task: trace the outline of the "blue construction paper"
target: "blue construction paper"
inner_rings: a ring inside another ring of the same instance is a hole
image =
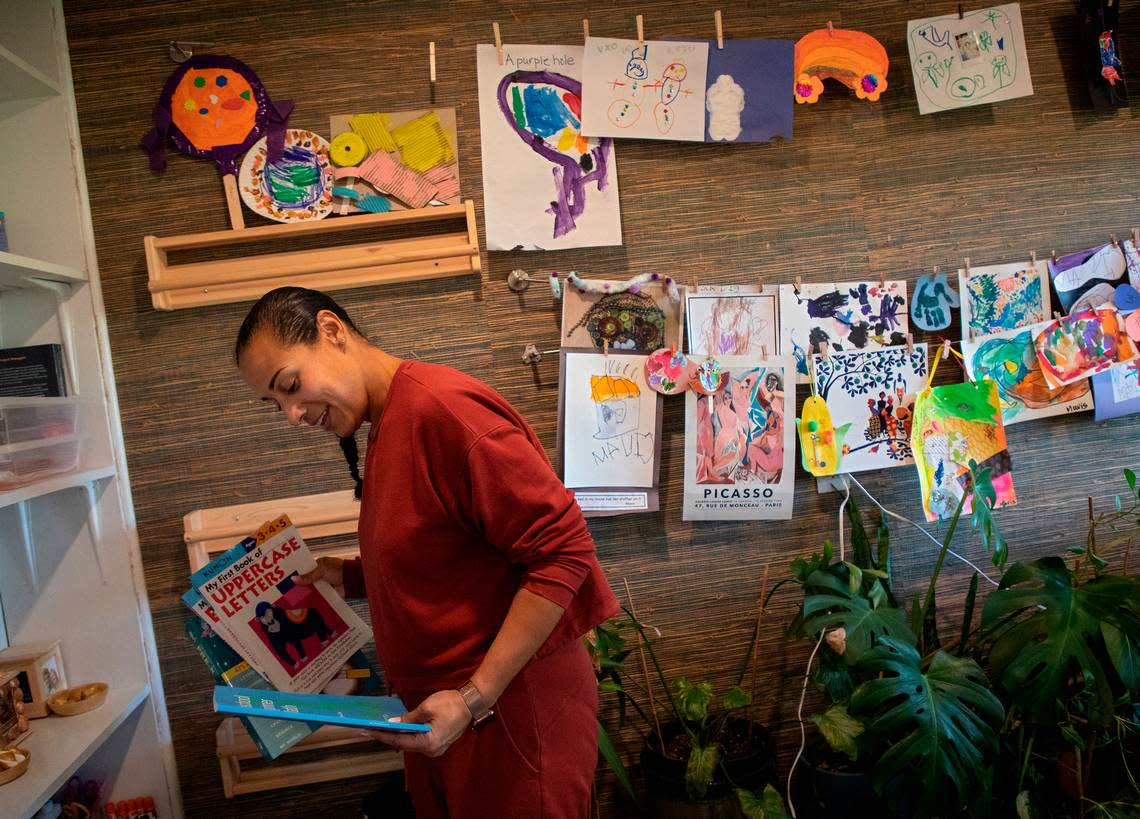
[[[791,139],[793,134],[793,70],[794,42],[789,40],[750,39],[741,40],[725,39],[723,49],[718,49],[715,40],[709,41],[706,94],[710,92],[721,75],[729,76],[744,92],[744,107],[740,114],[740,134],[734,139],[715,139],[710,136],[710,115],[706,96],[705,131],[706,142],[730,141],[735,142],[767,142],[776,137]]]
[[[1100,421],[1132,414],[1140,413],[1140,358],[1124,364],[1118,364],[1106,370],[1093,375],[1091,379],[1094,399],[1094,420]]]

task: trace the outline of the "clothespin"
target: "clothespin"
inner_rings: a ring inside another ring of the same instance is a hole
[[[964,268],[967,279],[970,275],[970,261],[969,257],[964,257]]]
[[[794,281],[793,288],[796,295],[800,294],[802,283],[802,279],[800,275],[796,275]]]
[[[429,41],[429,79],[432,86],[434,86],[436,82],[436,66],[435,45],[435,41]]]
[[[763,293],[764,287],[764,281],[763,277],[759,277],[757,280],[758,291]]]
[[[608,357],[610,344],[609,339],[603,339],[603,353],[604,357]]]
[[[964,15],[963,4],[959,3],[958,6],[958,16],[960,20],[964,19]]]
[[[589,25],[588,18],[583,18],[582,22],[583,34],[584,40],[589,38]]]
[[[940,273],[940,269],[939,265],[934,265],[933,268],[933,274],[936,279]]]
[[[637,39],[640,46],[644,46],[645,42],[644,37],[643,16],[639,14],[635,16],[636,23]]]
[[[1110,236],[1110,242],[1114,248],[1119,248],[1117,237],[1115,233],[1111,233]]]
[[[1134,227],[1131,231],[1132,242],[1134,246],[1140,246],[1140,228]]]
[[[951,354],[951,342],[949,338],[944,338],[942,345],[942,357],[944,361],[949,358]]]
[[[885,274],[882,272],[880,272],[878,280],[879,281],[879,285],[881,289],[885,289],[886,285]]]
[[[714,13],[714,18],[717,46],[718,50],[723,49],[723,35],[721,10],[717,9]]]
[[[1058,264],[1058,258],[1057,254],[1055,250],[1051,250],[1051,258],[1054,265]]]
[[[504,64],[502,43],[499,23],[496,21],[492,23],[494,36],[495,46],[497,58],[497,62],[500,66]]]
[[[761,349],[762,357],[766,359],[768,356],[768,349],[766,344],[762,344]]]
[[[1037,260],[1036,252],[1035,250],[1031,252],[1031,267],[1035,269]]]
[[[834,37],[834,30],[832,21],[828,19],[827,26],[829,36]]]
[[[906,335],[906,343],[908,355],[912,355],[914,351],[913,336],[909,331]]]

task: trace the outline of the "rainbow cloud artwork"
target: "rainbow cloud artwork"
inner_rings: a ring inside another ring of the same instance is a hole
[[[622,244],[617,177],[613,141],[608,138],[588,138],[581,134],[583,48],[579,46],[503,45],[501,62],[494,46],[479,45],[477,56],[486,233],[488,250],[550,250]]]

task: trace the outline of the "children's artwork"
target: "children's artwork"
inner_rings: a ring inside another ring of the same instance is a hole
[[[844,446],[844,439],[851,426],[850,422],[837,430],[834,425],[826,401],[815,395],[809,395],[804,401],[801,417],[796,419],[801,455],[801,461],[805,471],[817,478],[836,474],[841,452]]]
[[[779,304],[777,288],[752,285],[727,285],[687,289],[685,307],[687,327],[688,349],[692,356],[761,356],[774,355],[779,349]]]
[[[329,143],[322,137],[308,130],[288,129],[285,135],[282,157],[276,162],[268,162],[266,139],[259,140],[244,157],[239,174],[239,189],[245,205],[260,215],[278,222],[317,220],[326,217],[332,211],[333,177],[329,156]]]
[[[1012,468],[999,406],[997,387],[991,379],[938,386],[919,392],[916,399],[911,445],[919,476],[924,513],[928,522],[951,518],[963,496],[967,496],[963,513],[970,513],[972,506],[970,475],[971,466],[990,469],[993,486],[996,492],[993,508],[1015,505],[1016,497],[1012,480]]]
[[[460,185],[455,108],[432,108],[403,111],[335,115],[330,118],[331,160],[336,167],[337,185],[335,189],[334,212],[342,215],[359,212],[385,212],[429,205],[456,204],[460,202]],[[363,175],[362,168],[366,163],[375,182]],[[378,153],[386,155],[369,163],[369,158]]]
[[[925,114],[1028,96],[1033,94],[1019,3],[1010,3],[981,10],[908,21],[908,48],[920,113]]]
[[[645,370],[647,355],[615,354],[604,355],[586,351],[569,350],[563,347],[560,403],[561,417],[559,446],[564,484],[573,489],[584,512],[613,513],[656,510],[656,489],[660,440],[659,395],[646,385]]]
[[[708,58],[709,46],[707,41],[644,41],[590,37],[586,39],[583,73],[582,133],[595,137],[615,137],[686,141],[704,141]]]
[[[1138,355],[1137,348],[1125,332],[1119,316],[1113,308],[1087,310],[1072,314],[1045,324],[1035,337],[1036,350],[1047,382],[1052,388],[1078,381],[1117,364],[1133,360]]]
[[[663,395],[676,395],[688,390],[693,379],[697,377],[698,362],[690,358],[678,349],[665,348],[663,347],[651,354],[646,361],[646,380],[649,388]]]
[[[951,320],[951,308],[957,308],[960,302],[959,295],[947,281],[947,273],[938,273],[932,276],[928,275],[921,275],[916,283],[910,306],[911,316],[918,328],[928,331],[942,330],[950,326]]]
[[[683,301],[670,298],[667,286],[663,282],[612,293],[583,291],[570,285],[563,288],[562,333],[561,346],[605,350],[607,346],[612,351],[626,351],[648,354],[662,347],[680,349],[682,344]],[[617,281],[589,280],[593,284],[610,285],[617,289],[623,284]]]
[[[1140,413],[1140,358],[1124,364],[1115,366],[1103,372],[1098,373],[1090,378],[1095,399],[1095,421],[1101,421],[1132,414]]]
[[[1039,361],[1034,340],[1049,322],[1036,324],[962,342],[962,350],[968,377],[975,381],[988,377],[996,383],[1004,425],[1040,418],[1092,410],[1093,403],[1088,382],[1083,380],[1059,387],[1051,387],[1046,380]]]
[[[829,28],[812,31],[797,42],[794,51],[794,79],[793,92],[796,103],[816,103],[824,89],[823,80],[836,79],[853,91],[859,99],[875,102],[886,89],[889,62],[885,47],[871,35],[858,31]]]
[[[1028,262],[1003,264],[958,270],[959,289],[962,300],[961,308],[962,338],[968,340],[1002,331],[1024,327],[1044,321],[1050,317],[1047,262]]]
[[[798,383],[808,383],[808,355],[826,349],[832,353],[904,345],[909,328],[907,310],[907,286],[905,281],[886,281],[882,285],[878,281],[816,284],[803,284],[798,293],[792,285],[780,286],[780,310],[781,354],[790,354],[795,358]]]
[[[1117,36],[1118,9],[1113,0],[1081,0],[1078,4],[1078,18],[1080,33],[1080,48],[1093,106],[1099,111],[1110,111],[1129,106],[1129,98],[1118,47]]]
[[[480,129],[487,243],[488,250],[553,250],[577,247],[621,245],[622,240],[616,163],[612,139],[585,138],[582,128],[582,46],[503,45],[501,65],[493,45],[477,46]]]
[[[794,448],[792,419],[795,405],[792,360],[787,357],[726,357],[719,361],[730,377],[726,388],[708,397],[689,391],[686,396],[684,520],[788,519],[792,516],[794,485]]]
[[[1048,262],[1049,273],[1062,306],[1067,313],[1097,308],[1114,302],[1115,291],[1118,286],[1128,281],[1128,270],[1125,251],[1116,245],[1110,243],[1068,254]]]
[[[827,357],[813,355],[815,394],[827,404],[839,448],[835,472],[849,473],[913,463],[910,438],[916,392],[925,387],[927,379],[927,350],[925,344],[915,344],[912,351],[902,347],[831,354]]]
[[[785,92],[792,79],[794,43],[788,40],[745,39],[724,39],[722,48],[717,48],[715,40],[706,43],[708,48],[707,86],[705,100],[705,142],[767,142],[777,137],[791,139],[793,134],[792,102]]]

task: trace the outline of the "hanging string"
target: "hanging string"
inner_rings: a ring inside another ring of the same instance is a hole
[[[844,511],[847,504],[850,499],[850,484],[844,475],[844,487],[846,494],[842,502],[839,507],[838,514],[839,542],[839,553],[841,562],[845,561]]]

